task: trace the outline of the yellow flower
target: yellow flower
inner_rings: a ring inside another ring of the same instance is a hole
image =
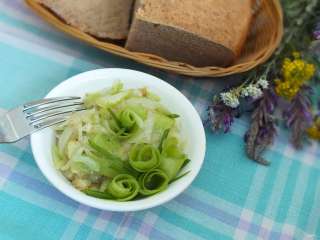
[[[300,88],[300,87],[293,85],[290,84],[290,82],[279,80],[281,79],[276,79],[275,81],[276,85],[275,90],[277,94],[278,95],[283,97],[286,99],[290,100],[296,95]]]
[[[303,84],[304,84],[312,78],[315,72],[315,66],[301,59],[300,52],[293,52],[292,54],[295,59],[285,58],[282,65],[282,79],[275,80],[276,86],[275,90],[278,95],[290,100],[297,94]]]
[[[293,53],[292,51],[292,56],[296,59],[302,58],[301,57],[301,56],[300,52],[296,51],[294,51]]]
[[[320,140],[320,120],[318,117],[314,122],[313,124],[307,131],[309,137],[316,140]]]

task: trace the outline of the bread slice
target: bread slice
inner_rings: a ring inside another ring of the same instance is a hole
[[[240,53],[248,33],[252,16],[252,0],[203,0],[199,1],[193,0],[140,0],[133,21],[126,44],[126,48],[132,51],[151,53],[161,56],[169,60],[183,62],[196,66],[227,66],[231,64]]]
[[[129,23],[133,4],[133,0],[36,0],[50,9],[69,24],[80,29],[80,30],[100,38],[121,39],[126,39],[129,29]]]

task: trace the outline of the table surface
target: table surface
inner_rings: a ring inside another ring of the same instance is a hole
[[[244,153],[243,135],[247,127],[246,121],[237,120],[231,133],[226,135],[206,131],[207,147],[205,162],[199,175],[191,186],[177,198],[164,205],[146,211],[119,213],[98,210],[80,204],[59,193],[44,177],[34,162],[28,138],[11,145],[0,145],[0,239],[157,239],[287,239],[320,239],[320,150],[317,143],[313,142],[302,151],[297,152],[287,143],[287,133],[282,130],[275,144],[266,154],[266,158],[272,161],[271,167],[260,166],[247,159]],[[33,14],[25,5],[22,0],[0,0],[0,81],[1,85],[0,104],[1,112],[30,100],[41,98],[52,88],[62,81],[76,74],[89,70],[107,67],[120,67],[141,70],[155,75],[165,80],[179,89],[190,99],[204,119],[206,115],[205,110],[213,94],[223,85],[232,81],[233,77],[218,79],[196,79],[170,74],[138,64],[132,61],[111,55],[84,44],[57,31]]]

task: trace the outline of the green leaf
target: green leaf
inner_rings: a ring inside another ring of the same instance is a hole
[[[114,199],[114,198],[110,193],[106,192],[102,192],[95,190],[90,189],[86,189],[82,191],[87,195],[90,196],[97,198],[111,200],[109,199]]]
[[[170,184],[182,178],[190,173],[192,171],[188,171],[184,173],[179,176],[176,177],[170,181]]]
[[[181,116],[177,114],[170,114],[166,116],[170,117],[168,118],[174,118],[172,119],[178,118]]]
[[[190,161],[191,163],[191,160],[190,159],[186,159],[181,167],[182,170]]]
[[[159,151],[161,154],[162,150],[162,147],[163,143],[166,139],[167,138],[170,131],[170,129],[166,129],[163,133],[162,137],[160,141],[160,143],[158,149],[159,147]]]

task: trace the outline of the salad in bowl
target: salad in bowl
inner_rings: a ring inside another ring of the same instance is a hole
[[[82,98],[87,110],[74,113],[64,122],[51,128],[44,129],[31,135],[31,145],[34,158],[41,171],[51,184],[64,194],[77,202],[96,208],[113,211],[134,211],[151,208],[167,202],[180,194],[189,186],[199,173],[205,154],[206,140],[201,118],[189,100],[178,90],[166,82],[154,76],[145,73],[127,69],[111,68],[90,71],[79,74],[64,81],[50,91],[46,98],[69,96],[78,96]]]

